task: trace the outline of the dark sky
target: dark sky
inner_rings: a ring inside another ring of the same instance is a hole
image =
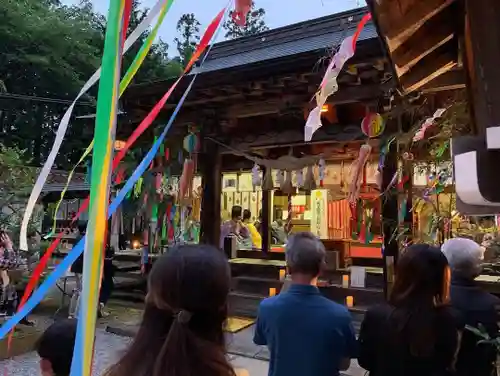
[[[263,7],[266,11],[265,21],[270,28],[274,28],[343,11],[365,5],[365,0],[255,0],[257,7]],[[180,16],[185,13],[194,13],[202,25],[202,31],[219,11],[226,5],[228,0],[175,0],[160,30],[160,37],[172,47],[174,39],[176,35],[176,23]],[[109,0],[92,0],[95,6],[96,10],[103,14],[107,14],[107,8],[109,4]],[[158,1],[156,0],[142,0],[141,2],[144,7],[150,7]],[[70,4],[77,4],[79,0],[62,0],[63,3]],[[223,33],[220,33],[219,40],[223,40]]]

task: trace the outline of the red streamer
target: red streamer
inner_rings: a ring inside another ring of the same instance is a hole
[[[113,171],[116,169],[132,145],[153,122],[160,112],[173,91],[184,76],[204,52],[219,26],[227,9],[227,6],[217,14],[208,27],[205,32],[191,59],[185,69],[183,73],[154,107],[146,117],[134,131],[127,141],[123,149],[120,150],[114,158],[112,166]],[[33,272],[20,302],[18,310],[25,304],[38,282],[50,258],[62,239],[63,233],[60,233],[48,248]],[[88,196],[79,209],[79,210],[71,222],[70,227],[74,225],[81,214],[88,208],[89,202]]]

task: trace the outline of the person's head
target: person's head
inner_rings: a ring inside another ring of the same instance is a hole
[[[453,275],[468,279],[474,279],[480,274],[482,269],[481,265],[484,257],[484,248],[472,240],[464,238],[455,238],[447,240],[442,246],[441,249],[447,259]]]
[[[315,283],[325,263],[326,252],[323,243],[315,236],[309,232],[300,232],[289,237],[286,245],[285,252],[287,266],[293,280],[300,283]]]
[[[446,303],[449,297],[450,271],[447,260],[438,247],[433,246],[426,244],[416,244],[407,248],[401,256],[397,265],[395,283],[391,295],[390,300],[395,306],[400,305],[413,304],[416,302],[430,302],[436,304],[442,304]]]
[[[251,218],[251,214],[250,210],[246,209],[243,212],[243,216],[242,218],[244,222],[249,222]]]
[[[436,334],[435,319],[438,307],[447,303],[449,298],[450,272],[447,259],[438,247],[425,244],[417,244],[407,248],[398,261],[395,281],[389,301],[395,309],[390,318],[395,321],[393,326],[395,339],[409,347],[413,355],[420,356],[426,356],[433,352],[436,341]]]
[[[75,343],[77,326],[77,321],[68,319],[66,320],[59,320],[53,323],[42,335],[37,342],[35,347],[40,359],[41,376],[69,376],[73,357],[73,351]]]
[[[227,300],[230,288],[230,271],[228,262],[223,253],[214,247],[206,245],[186,245],[176,247],[158,259],[154,264],[149,277],[145,309],[138,333],[120,361],[108,371],[107,376],[132,376],[141,375],[156,376],[171,375],[194,376],[234,376],[234,372],[225,355],[223,325],[227,316]]]
[[[232,208],[231,213],[231,219],[235,221],[238,221],[242,219],[242,207],[238,205],[234,205]]]
[[[83,223],[79,223],[81,224],[78,224],[78,229],[81,236],[85,235],[86,231],[86,229],[87,225]]]

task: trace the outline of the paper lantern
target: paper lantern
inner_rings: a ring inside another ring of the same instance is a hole
[[[384,131],[385,127],[385,123],[383,118],[380,114],[376,113],[369,113],[363,119],[361,125],[362,133],[371,138],[380,136]]]
[[[193,133],[189,133],[184,139],[183,144],[183,146],[186,151],[190,153],[194,153],[199,151],[200,143],[197,135]]]

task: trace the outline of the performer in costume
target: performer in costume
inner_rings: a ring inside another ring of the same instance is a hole
[[[242,219],[244,226],[248,229],[252,243],[252,247],[258,249],[262,249],[262,239],[261,235],[254,224],[254,223],[251,222],[251,214],[250,210],[246,209],[243,212],[243,219]]]

